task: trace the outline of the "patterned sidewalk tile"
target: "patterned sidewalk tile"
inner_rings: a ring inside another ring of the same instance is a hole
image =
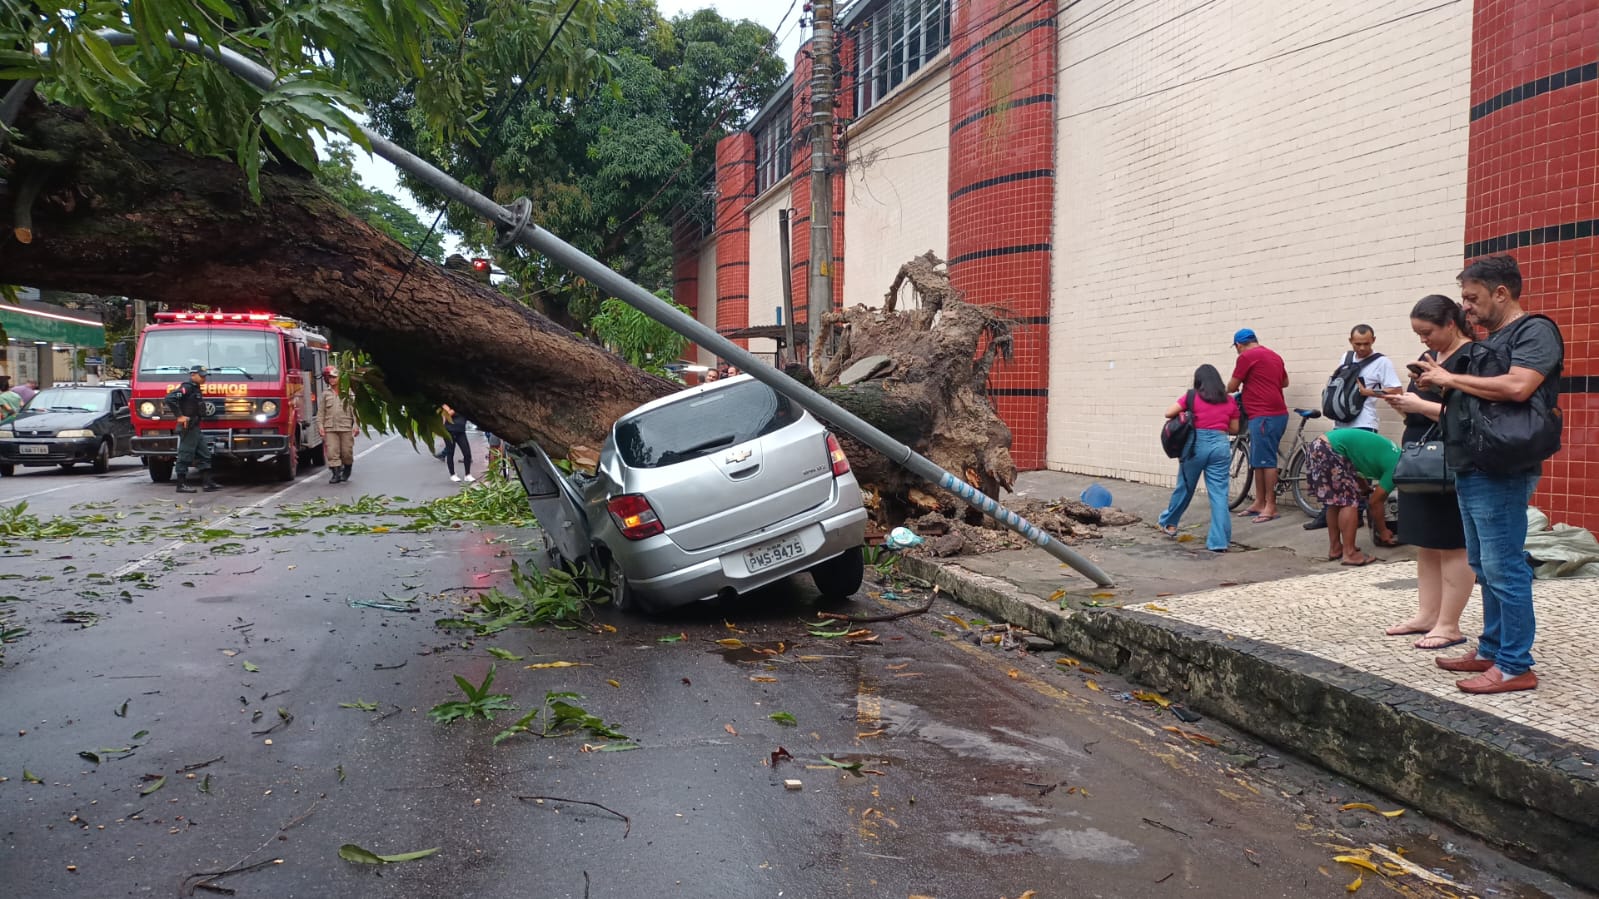
[[[1599,630],[1593,626],[1595,600],[1599,598],[1599,581],[1582,579],[1537,581],[1534,586],[1534,605],[1539,625],[1533,652],[1540,684],[1537,690],[1478,697],[1458,690],[1454,681],[1467,676],[1443,671],[1434,665],[1436,655],[1458,655],[1474,645],[1482,626],[1480,591],[1475,589],[1461,624],[1470,642],[1441,652],[1414,650],[1415,637],[1388,637],[1383,628],[1406,620],[1416,609],[1416,565],[1412,562],[1393,562],[1291,579],[1232,587],[1160,599],[1172,618],[1300,651],[1516,722],[1592,749],[1599,747]]]

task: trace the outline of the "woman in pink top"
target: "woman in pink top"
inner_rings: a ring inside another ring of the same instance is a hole
[[[1175,537],[1178,532],[1178,523],[1191,502],[1201,477],[1205,480],[1212,515],[1205,545],[1213,552],[1226,552],[1230,543],[1231,521],[1227,508],[1230,450],[1228,435],[1238,433],[1240,419],[1237,405],[1227,393],[1219,372],[1213,365],[1205,364],[1195,370],[1192,395],[1195,436],[1180,460],[1179,478],[1168,507],[1159,518],[1159,526],[1166,535]],[[1171,419],[1188,410],[1189,393],[1185,393],[1166,412],[1165,418]]]

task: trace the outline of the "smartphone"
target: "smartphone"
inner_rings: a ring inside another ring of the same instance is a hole
[[[1418,377],[1425,373],[1425,368],[1416,362],[1409,362],[1406,366],[1413,376]]]

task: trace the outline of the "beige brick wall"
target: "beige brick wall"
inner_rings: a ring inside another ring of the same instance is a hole
[[[948,161],[949,72],[947,51],[867,114],[849,130],[849,150],[844,189],[845,268],[844,301],[847,306],[861,304],[878,308],[900,267],[911,258],[930,250],[947,259],[949,174]]]
[[[750,208],[750,248],[748,324],[752,326],[777,324],[776,310],[783,305],[779,229],[779,210],[788,207],[791,195],[786,181],[763,193]],[[770,362],[776,349],[775,341],[760,339],[749,341],[749,350]]]
[[[1408,325],[1408,310],[1423,294],[1454,293],[1462,253],[1470,73],[1471,3],[1462,3],[1392,21],[1433,4],[1424,0],[1247,0],[1199,6],[1189,0],[1155,0],[1105,18],[1070,11],[1060,18],[1056,198],[1048,467],[1171,484],[1176,472],[1155,439],[1162,411],[1191,383],[1193,368],[1207,361],[1229,376],[1235,357],[1229,345],[1233,330],[1248,325],[1287,360],[1292,382],[1289,406],[1313,406],[1358,321],[1375,326],[1378,350],[1405,361],[1421,350]],[[1383,431],[1397,437],[1398,421],[1383,409]]]
[[[716,283],[717,267],[716,242],[714,238],[704,243],[699,256],[698,291],[698,301],[697,318],[704,325],[714,330],[717,326],[717,287]],[[715,365],[716,359],[715,353],[702,347],[698,347],[696,358],[701,365]]]

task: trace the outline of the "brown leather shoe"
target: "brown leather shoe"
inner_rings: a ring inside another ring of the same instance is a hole
[[[1475,694],[1493,694],[1535,689],[1538,685],[1537,676],[1531,670],[1509,678],[1495,666],[1474,677],[1457,682],[1457,687],[1465,692]]]
[[[1479,658],[1474,650],[1462,656],[1456,657],[1435,657],[1435,664],[1440,668],[1447,671],[1477,673],[1486,671],[1495,665],[1493,661]]]

